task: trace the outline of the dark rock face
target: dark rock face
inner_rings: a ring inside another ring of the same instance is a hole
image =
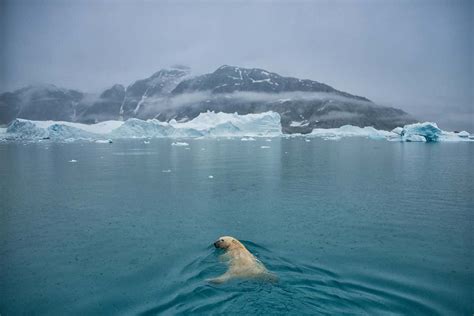
[[[83,93],[78,91],[59,88],[53,85],[43,85],[39,86],[31,86],[20,89],[12,93],[5,93],[0,96],[0,113],[1,122],[5,123],[15,118],[27,118],[33,120],[50,120],[73,121],[77,119],[76,110],[79,103],[83,97]]]
[[[91,105],[87,105],[87,101],[83,101],[83,110],[81,113],[79,120],[85,123],[95,123],[100,121],[113,120],[119,120],[119,112],[125,96],[125,89],[122,85],[116,84],[102,93],[97,100],[93,101]]]
[[[0,94],[0,124],[5,124],[16,118],[22,118],[34,120],[60,120],[90,123],[108,120],[128,119],[133,117],[143,119],[156,118],[163,121],[173,119],[186,121],[194,118],[202,112],[210,111],[244,114],[274,111],[280,113],[283,132],[288,133],[309,133],[314,128],[331,128],[349,124],[359,126],[372,126],[378,129],[390,129],[417,121],[401,109],[380,106],[363,97],[350,94],[316,81],[285,77],[260,69],[251,69],[229,66],[222,66],[212,73],[189,78],[190,68],[177,66],[170,69],[160,70],[148,78],[137,81],[125,88],[117,84],[97,95],[85,94],[78,91],[63,89],[50,85],[24,88],[11,93]]]
[[[120,116],[125,119],[132,117],[145,118],[150,118],[150,102],[152,106],[157,103],[164,103],[171,92],[185,76],[189,75],[190,69],[182,66],[178,68],[160,70],[147,79],[139,80],[127,87],[125,96],[120,111]]]
[[[173,91],[174,94],[197,91],[210,91],[213,93],[229,93],[237,91],[245,91],[270,93],[293,92],[318,92],[333,93],[337,95],[351,98],[362,101],[369,101],[368,99],[339,91],[325,84],[310,80],[305,80],[289,77],[283,77],[275,73],[272,73],[265,70],[255,68],[249,69],[225,65],[219,68],[213,73],[182,81]]]

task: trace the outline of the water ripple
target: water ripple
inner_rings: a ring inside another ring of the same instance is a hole
[[[438,313],[421,299],[415,296],[409,289],[412,285],[397,283],[381,276],[359,277],[355,280],[346,279],[327,267],[305,263],[301,263],[277,256],[268,249],[255,243],[244,241],[247,247],[261,258],[270,270],[278,275],[280,281],[274,284],[253,280],[238,280],[220,285],[213,285],[206,282],[207,278],[218,275],[225,271],[225,267],[218,259],[219,252],[208,248],[202,249],[194,259],[175,267],[168,277],[177,281],[167,285],[167,290],[162,290],[154,302],[142,307],[139,315],[188,314],[253,314],[257,315],[300,314],[317,314],[321,315],[342,314],[360,315],[373,314],[394,314],[416,312],[420,314],[436,315]]]

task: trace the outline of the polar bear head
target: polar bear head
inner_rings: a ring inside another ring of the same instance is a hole
[[[214,241],[214,245],[216,248],[227,249],[231,249],[237,247],[239,247],[241,244],[238,240],[232,237],[228,236],[222,236],[224,237],[220,237],[215,243]]]

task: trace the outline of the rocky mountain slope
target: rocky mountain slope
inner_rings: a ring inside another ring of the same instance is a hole
[[[212,73],[191,77],[189,68],[181,66],[160,70],[148,78],[137,81],[127,87],[117,84],[97,95],[89,94],[74,90],[65,89],[50,85],[28,87],[0,95],[0,124],[5,124],[16,118],[22,118],[34,120],[56,120],[89,123],[111,120],[122,120],[130,118],[138,118],[143,119],[156,118],[162,121],[168,121],[172,119],[183,122],[190,120],[209,110],[219,112],[246,114],[273,111],[280,113],[283,131],[287,133],[301,132],[306,133],[311,132],[313,128],[331,128],[348,124],[358,126],[370,126],[386,130],[414,122],[416,120],[402,110],[378,105],[366,98],[341,91],[320,82],[282,76],[262,69],[237,67],[224,65]]]

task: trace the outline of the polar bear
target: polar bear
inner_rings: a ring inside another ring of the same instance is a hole
[[[239,278],[250,278],[273,282],[277,282],[277,277],[268,271],[262,263],[250,253],[242,243],[235,238],[228,236],[222,236],[214,244],[215,247],[227,251],[219,258],[228,264],[228,270],[222,275],[216,278],[208,279],[209,282],[214,283],[223,283],[232,279]]]

